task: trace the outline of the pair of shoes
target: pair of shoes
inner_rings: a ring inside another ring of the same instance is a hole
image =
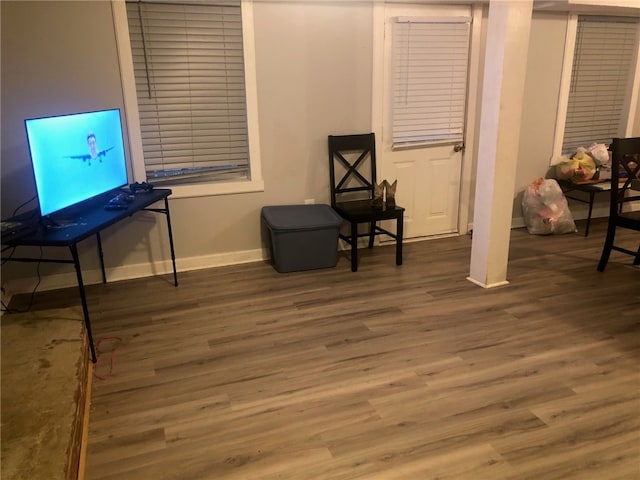
[[[376,208],[383,208],[383,204],[389,207],[395,207],[395,196],[397,184],[397,179],[391,185],[385,178],[380,184],[374,183],[374,189],[373,193],[372,206]]]

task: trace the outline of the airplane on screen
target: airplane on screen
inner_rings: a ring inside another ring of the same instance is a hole
[[[84,162],[88,161],[88,165],[91,166],[91,160],[98,159],[101,163],[103,157],[106,157],[106,153],[115,147],[110,147],[106,149],[99,151],[97,150],[97,146],[96,137],[94,133],[90,132],[87,136],[87,143],[89,147],[89,153],[85,154],[67,156],[64,158],[80,159]]]
[[[89,154],[75,155],[65,156],[65,158],[68,158],[81,160],[84,162],[88,161],[88,165],[91,166],[91,160],[98,159],[101,163],[104,156],[105,158],[107,153],[115,147],[111,147],[97,152],[95,156]]]

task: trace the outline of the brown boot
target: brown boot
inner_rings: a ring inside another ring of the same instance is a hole
[[[371,203],[374,208],[383,208],[383,199],[386,181],[384,181],[379,184],[374,183],[374,187],[373,196]]]
[[[386,196],[386,205],[389,207],[395,207],[396,204],[395,199],[397,183],[397,179],[391,184],[385,180],[382,182],[385,184]]]

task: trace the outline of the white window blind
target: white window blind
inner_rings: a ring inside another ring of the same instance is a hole
[[[571,80],[562,150],[564,154],[574,153],[579,146],[588,147],[593,143],[610,144],[613,137],[623,137],[631,84],[636,51],[637,20],[622,18],[579,17],[578,21]]]
[[[392,125],[394,147],[399,147],[424,144],[462,141],[464,132],[465,103],[467,91],[467,78],[470,18],[409,18],[399,17],[394,19],[392,34]]]
[[[135,76],[147,181],[158,184],[180,184],[217,181],[244,180],[250,178],[244,70],[242,24],[240,1],[193,1],[185,4],[179,0],[170,2],[141,0],[127,2],[127,13]]]

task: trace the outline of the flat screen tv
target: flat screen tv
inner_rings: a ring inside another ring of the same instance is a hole
[[[49,216],[107,193],[126,185],[128,181],[120,109],[105,110],[29,119],[25,120],[26,131],[41,216]]]

